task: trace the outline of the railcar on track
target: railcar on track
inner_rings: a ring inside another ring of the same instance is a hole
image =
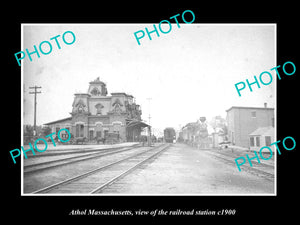
[[[173,143],[174,141],[175,139],[176,141],[176,133],[174,128],[168,127],[169,128],[165,128],[164,131],[164,136],[165,142],[169,143]]]

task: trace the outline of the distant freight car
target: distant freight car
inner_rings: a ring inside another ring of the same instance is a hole
[[[164,131],[164,137],[165,141],[169,143],[173,143],[176,138],[176,133],[174,128],[172,128],[168,127],[170,128],[165,128]]]

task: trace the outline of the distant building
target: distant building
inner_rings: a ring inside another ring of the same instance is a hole
[[[274,108],[268,108],[265,103],[265,107],[238,107],[234,106],[227,110],[226,109],[227,114],[228,134],[228,141],[235,145],[248,148],[250,147],[250,142],[249,135],[257,129],[261,127],[266,127],[270,126],[274,127]]]
[[[107,96],[107,91],[106,84],[101,81],[97,77],[97,79],[89,83],[88,93],[75,93],[75,95],[72,107],[71,117],[66,118],[44,124],[49,126],[52,130],[52,132],[57,132],[62,128],[67,128],[74,137],[85,137],[90,141],[96,140],[98,138],[103,138],[107,137],[108,133],[115,133],[120,141],[138,141],[141,133],[141,128],[149,126],[141,121],[141,116],[142,112],[139,105],[133,101],[133,96],[125,93],[111,93],[111,96]]]
[[[181,133],[183,141],[187,143],[194,141],[194,137],[196,134],[196,130],[197,122],[191,122],[187,124],[182,128],[182,131],[181,129],[182,135]]]

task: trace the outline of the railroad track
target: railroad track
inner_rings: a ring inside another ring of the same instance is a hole
[[[110,155],[115,154],[122,152],[129,151],[142,146],[134,146],[120,148],[112,149],[111,148],[103,150],[97,152],[82,154],[84,155],[79,155],[52,160],[39,163],[30,164],[24,166],[24,174],[28,174],[41,171],[44,170],[66,165],[91,159],[95,159],[96,158]],[[78,154],[76,151],[74,154]]]
[[[245,157],[245,153],[243,152],[239,153],[235,152],[234,154],[227,151],[228,152],[218,151],[217,152],[213,152],[215,153],[226,157],[233,158],[233,160],[238,157]],[[274,168],[274,165],[272,165],[264,163],[259,163],[255,161],[252,161],[252,164],[257,165],[258,165],[269,168]]]
[[[269,181],[274,181],[274,174],[264,171],[263,170],[248,166],[249,165],[244,164],[242,170],[257,176],[263,177],[265,179]],[[236,167],[236,164],[234,160],[236,158],[226,155],[225,155],[218,153],[207,151],[207,153],[214,157],[223,161],[227,164],[232,165]],[[264,164],[263,166],[267,167],[271,167],[270,165]],[[260,164],[253,162],[252,164],[257,166],[258,165]]]
[[[35,155],[32,154],[32,152],[28,152],[26,155],[27,155],[27,158],[48,157],[46,156],[55,156],[59,155],[59,156],[63,155],[84,153],[99,152],[99,151],[114,150],[121,149],[127,147],[131,147],[140,145],[141,144],[138,144],[130,146],[126,146],[110,147],[105,149],[101,148],[97,149],[89,147],[86,144],[87,148],[83,149],[82,148],[78,149],[78,148],[73,149],[57,150],[51,150],[44,152],[35,152]]]
[[[72,193],[79,194],[83,193],[87,194],[94,194],[101,193],[101,191],[116,181],[122,178],[143,164],[157,156],[167,149],[171,144],[164,144],[130,156],[105,165],[84,173],[65,180],[33,192],[33,194],[50,193]]]

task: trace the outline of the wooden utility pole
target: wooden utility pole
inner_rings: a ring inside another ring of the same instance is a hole
[[[147,98],[149,105],[149,118],[148,116],[149,119],[148,124],[149,122],[148,133],[149,138],[148,141],[148,145],[151,146],[151,135],[152,137],[151,133],[151,129],[150,118],[151,120],[150,111],[150,100],[151,102],[152,98]]]
[[[35,85],[34,87],[29,87],[29,89],[34,89],[34,92],[29,92],[29,94],[34,94],[34,134],[32,135],[36,136],[37,135],[36,128],[36,105],[37,107],[36,95],[41,93],[41,92],[36,90],[39,88],[42,88]]]

